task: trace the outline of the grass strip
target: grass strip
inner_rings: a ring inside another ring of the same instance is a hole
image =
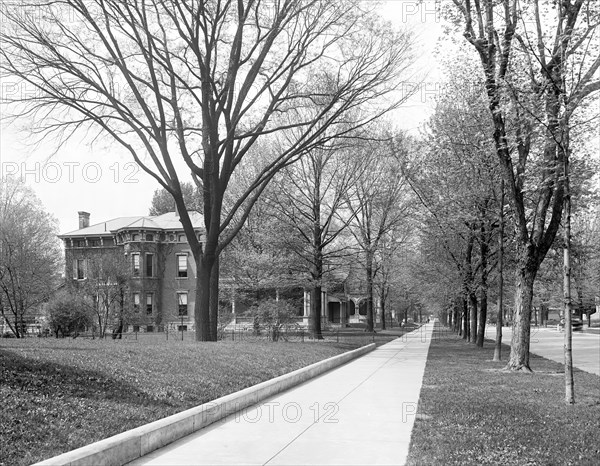
[[[487,340],[484,349],[467,343],[453,333],[438,326],[434,331],[424,375],[417,416],[413,430],[408,461],[409,465],[485,464],[503,465],[600,464],[600,377],[575,369],[576,405],[569,407],[564,404],[564,382],[563,365],[532,354],[530,360],[534,374],[503,372],[506,362],[493,362],[493,343]],[[509,355],[509,347],[504,346],[502,354]]]

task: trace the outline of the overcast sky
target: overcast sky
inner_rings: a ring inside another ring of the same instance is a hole
[[[78,211],[90,212],[92,224],[122,216],[147,215],[153,192],[158,186],[157,182],[134,164],[129,154],[116,144],[110,147],[95,144],[91,147],[74,139],[51,157],[53,150],[52,143],[33,150],[24,143],[27,135],[15,133],[11,128],[2,127],[0,141],[0,177],[15,171],[37,194],[47,210],[57,218],[60,232],[64,233],[77,229]],[[393,115],[393,120],[399,128],[415,131],[421,126],[431,111],[434,98],[440,87],[440,79],[434,55],[434,48],[441,29],[435,0],[426,0],[421,4],[415,0],[390,0],[383,2],[382,11],[384,17],[400,27],[412,28],[418,39],[419,72],[425,79],[409,102]],[[410,89],[416,83],[406,83],[406,89]]]

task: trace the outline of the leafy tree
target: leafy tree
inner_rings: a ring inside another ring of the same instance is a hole
[[[451,314],[454,326],[465,339],[482,347],[484,339],[490,276],[493,270],[498,220],[498,206],[501,197],[500,180],[494,147],[489,137],[491,121],[474,72],[476,64],[461,52],[448,59],[447,72],[450,81],[437,101],[435,112],[429,120],[422,141],[412,152],[405,171],[424,208],[423,231],[422,236],[427,248],[433,248],[433,253],[423,255],[431,271],[422,274],[429,284],[447,283],[438,299],[438,306],[443,309],[451,303],[461,303],[453,307],[453,311],[461,310],[459,315]],[[451,289],[452,284],[460,291],[459,297]],[[457,326],[458,320],[462,320],[462,326]]]
[[[172,212],[176,211],[176,205],[173,197],[165,188],[160,188],[155,190],[152,200],[151,206],[149,211],[149,215],[156,216],[164,214],[168,212]],[[195,186],[190,182],[182,182],[181,185],[182,196],[187,209],[193,211],[202,212],[202,201],[201,194]]]
[[[5,180],[0,178],[0,313],[5,319],[14,335],[18,338],[23,336],[28,316],[50,297],[58,282],[61,258],[61,250],[56,236],[57,232],[56,220],[42,208],[41,203],[34,193],[18,179],[9,177]]]
[[[357,0],[236,0],[151,0],[135,4],[118,0],[49,0],[37,2],[34,10],[4,9],[0,68],[4,75],[37,89],[9,100],[17,118],[34,116],[32,127],[41,136],[55,135],[61,142],[81,128],[122,145],[145,171],[173,196],[197,267],[195,323],[198,340],[217,340],[218,256],[242,227],[254,203],[277,172],[311,150],[364,125],[399,105],[392,92],[399,88],[403,74],[413,60],[410,35],[396,31]],[[264,149],[266,141],[272,143],[268,158],[246,191],[224,212],[224,200],[234,171],[244,164],[248,155]],[[181,187],[182,173],[191,174],[195,184],[202,187],[206,240],[201,243],[195,234]],[[355,117],[348,126],[349,114]]]

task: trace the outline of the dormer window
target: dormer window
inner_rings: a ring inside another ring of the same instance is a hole
[[[132,241],[140,241],[140,235],[138,234],[133,234],[132,237]]]

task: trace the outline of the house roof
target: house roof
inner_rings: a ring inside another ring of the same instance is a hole
[[[92,225],[88,227],[59,235],[60,238],[75,236],[97,236],[110,235],[121,230],[132,229],[165,230],[172,231],[183,230],[183,227],[176,212],[169,212],[158,216],[150,216],[120,217]],[[203,218],[201,214],[195,211],[190,211],[189,214],[194,228],[204,228]]]

